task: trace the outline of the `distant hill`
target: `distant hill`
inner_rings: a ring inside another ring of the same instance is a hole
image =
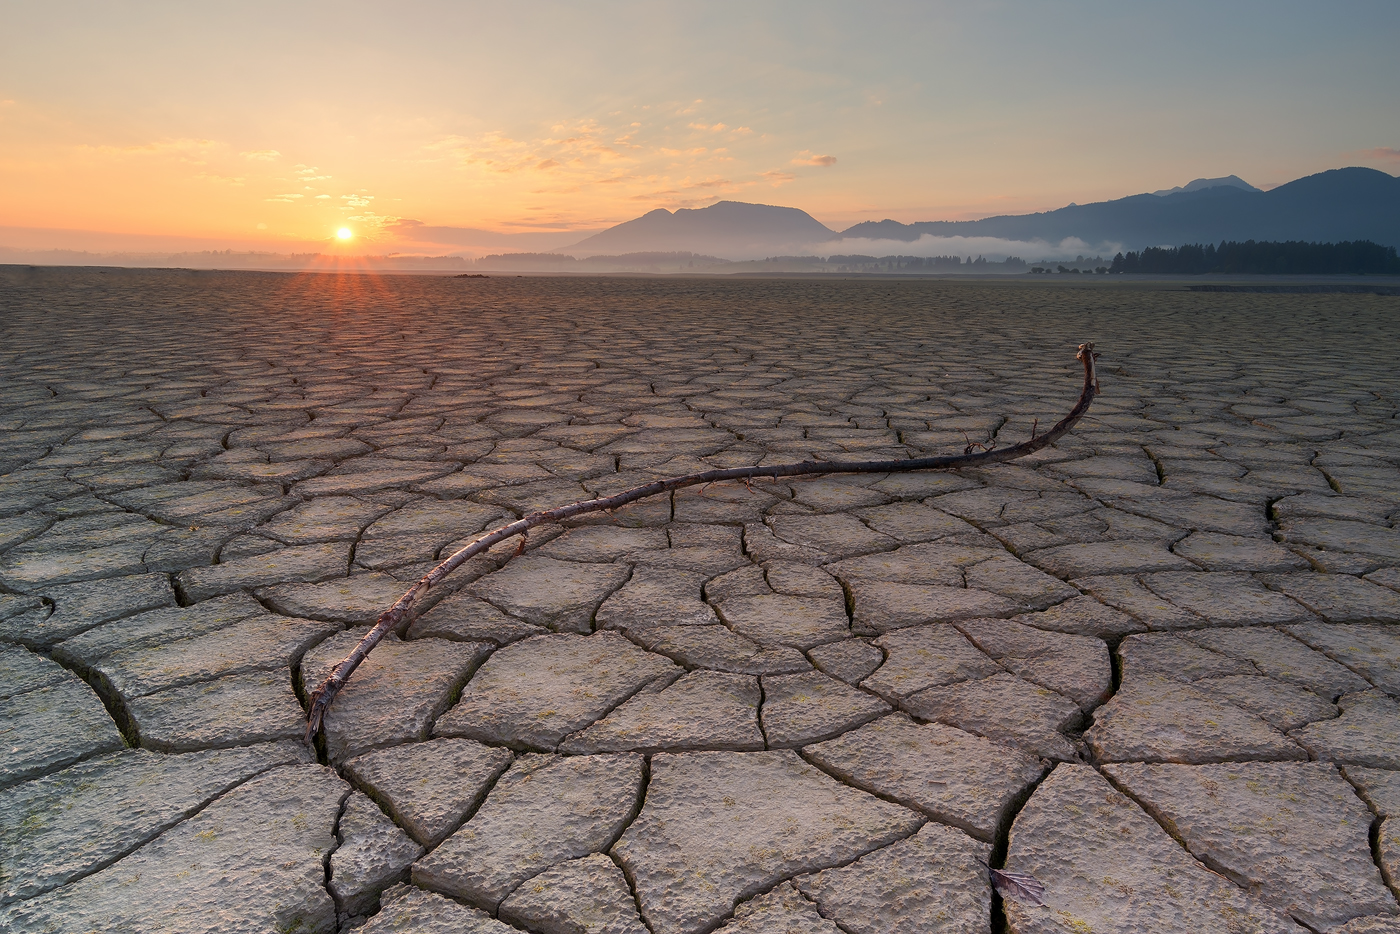
[[[863,248],[851,240],[916,241],[923,235],[1059,243],[1071,237],[1097,248],[1112,245],[1114,249],[1137,250],[1152,246],[1246,240],[1328,242],[1369,240],[1381,245],[1400,247],[1400,179],[1373,169],[1355,167],[1326,171],[1263,192],[1235,176],[1196,180],[1177,188],[1034,214],[997,216],[974,221],[932,221],[907,224],[889,220],[864,222],[837,233],[796,208],[723,201],[702,209],[656,210],[553,251],[578,257],[647,253],[691,253],[734,260],[747,260],[788,254],[894,252],[888,244]]]
[[[901,223],[890,220],[860,223],[844,231],[840,237],[914,241],[925,234],[937,237],[991,237],[1012,240],[1043,240],[1054,244],[1072,236],[1091,244],[1116,243],[1127,249],[1170,244],[1218,242],[1222,240],[1288,241],[1293,240],[1325,242],[1367,240],[1386,246],[1400,246],[1400,179],[1373,169],[1354,167],[1327,171],[1302,178],[1266,192],[1223,184],[1162,195],[1142,194],[1106,202],[1071,206],[1039,214],[992,217],[974,221]]]
[[[1192,192],[1208,188],[1225,186],[1238,188],[1246,191],[1257,192],[1261,190],[1234,175],[1212,179],[1200,178],[1196,179],[1183,186],[1155,191],[1151,194],[1162,196],[1184,192]]]
[[[792,251],[795,247],[831,239],[835,233],[805,212],[794,208],[729,201],[722,201],[702,209],[656,210],[596,234],[568,247],[559,248],[558,252],[582,257],[595,254],[620,254],[644,252],[687,252],[720,256],[732,259],[750,258]]]

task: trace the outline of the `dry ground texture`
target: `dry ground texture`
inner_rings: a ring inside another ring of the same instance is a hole
[[[1400,300],[1380,296],[1203,294],[1111,284],[357,277],[11,269],[0,276],[0,930],[10,932],[653,932],[1395,932],[1400,878]],[[1066,411],[1079,391],[1076,343],[1097,342],[1105,394],[1070,439],[1025,461],[976,471],[830,478],[697,488],[531,536],[524,555],[474,558],[403,635],[380,646],[337,700],[317,750],[299,745],[305,693],[409,583],[475,533],[528,512],[699,469],[821,458],[907,457],[1020,440]],[[1032,874],[1045,885],[1044,905],[994,895],[983,863]]]

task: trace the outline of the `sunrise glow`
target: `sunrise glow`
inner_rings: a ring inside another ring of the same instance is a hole
[[[703,208],[723,200],[797,207],[835,230],[866,221],[940,221],[1032,212],[1116,198],[1233,174],[1265,189],[1314,172],[1351,164],[1400,172],[1400,57],[1393,55],[1400,5],[1373,4],[1369,11],[1300,5],[1287,16],[1255,16],[1250,6],[1191,3],[1147,44],[1142,29],[1156,17],[1123,5],[1072,4],[1080,13],[1050,16],[1033,4],[895,3],[871,10],[844,4],[733,5],[721,16],[703,6],[548,4],[548,15],[513,13],[509,5],[426,1],[413,16],[372,4],[327,24],[323,8],[253,4],[282,25],[269,33],[264,15],[196,5],[178,15],[80,0],[81,16],[61,4],[9,4],[0,29],[0,247],[15,250],[317,252],[328,240],[343,253],[466,256],[557,249],[656,209]],[[461,55],[461,36],[473,35],[472,55]],[[346,69],[347,47],[364,54]],[[1201,45],[1202,28],[1222,44]]]

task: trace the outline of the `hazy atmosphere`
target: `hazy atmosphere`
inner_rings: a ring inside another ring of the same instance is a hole
[[[1400,2],[436,3],[8,2],[0,2],[0,933],[55,934],[1400,934]]]
[[[1262,3],[1150,5],[1095,3],[540,4],[524,9],[477,3],[180,5],[8,4],[0,23],[0,249],[108,252],[235,250],[461,255],[558,249],[654,209],[700,208],[724,200],[794,206],[837,232],[866,220],[946,221],[1035,212],[1172,188],[1196,179],[1235,175],[1261,190],[1343,165],[1400,172],[1400,7],[1388,2]],[[977,243],[925,243],[927,255],[985,250]]]

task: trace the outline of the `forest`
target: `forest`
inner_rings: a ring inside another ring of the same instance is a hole
[[[1177,247],[1149,247],[1139,252],[1117,253],[1109,269],[1109,273],[1175,274],[1400,274],[1400,260],[1394,247],[1383,246],[1368,240],[1322,243],[1295,241],[1249,241],[1223,241],[1218,245],[1187,244]]]

